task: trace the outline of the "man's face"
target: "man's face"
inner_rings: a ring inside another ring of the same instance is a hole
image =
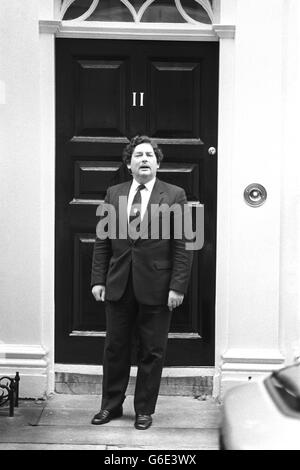
[[[128,166],[132,173],[132,176],[140,183],[145,183],[149,181],[155,177],[159,166],[157,159],[152,146],[150,143],[143,143],[136,146],[133,152],[130,163]]]

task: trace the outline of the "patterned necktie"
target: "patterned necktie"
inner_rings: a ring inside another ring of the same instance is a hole
[[[145,187],[145,185],[144,184],[140,184],[137,188],[136,193],[132,202],[132,203],[129,216],[129,224],[138,217],[140,217],[141,213],[141,189],[142,191]]]

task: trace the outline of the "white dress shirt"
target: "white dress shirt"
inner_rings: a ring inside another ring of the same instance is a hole
[[[141,197],[141,220],[142,220],[146,211],[149,200],[156,180],[156,176],[153,179],[146,183],[144,183],[145,188],[144,188],[140,191]],[[127,209],[127,213],[128,223],[129,221],[129,217],[132,204],[135,195],[138,187],[141,183],[139,183],[134,179],[133,178],[132,184],[129,191]]]

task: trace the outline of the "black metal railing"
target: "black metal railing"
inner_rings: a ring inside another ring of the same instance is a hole
[[[14,407],[18,407],[19,397],[19,385],[20,377],[17,371],[15,377],[10,377],[6,376],[0,377],[0,406],[3,406],[9,403],[9,415],[10,417],[14,416]]]

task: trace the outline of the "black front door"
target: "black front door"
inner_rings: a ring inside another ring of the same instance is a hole
[[[214,364],[214,332],[217,168],[216,156],[208,155],[208,147],[217,147],[218,53],[218,42],[187,42],[56,39],[56,143],[56,290],[55,294],[56,316],[56,363],[101,364],[105,332],[105,317],[104,306],[93,299],[90,288],[90,275],[93,245],[97,220],[96,211],[99,201],[103,200],[107,187],[130,178],[126,169],[121,163],[122,150],[130,138],[137,134],[146,134],[157,140],[164,153],[164,161],[158,173],[160,179],[183,187],[191,204],[203,203],[205,218],[205,239],[203,248],[195,254],[189,290],[182,306],[174,311],[168,345],[166,365],[186,366],[195,365],[210,366]]]

